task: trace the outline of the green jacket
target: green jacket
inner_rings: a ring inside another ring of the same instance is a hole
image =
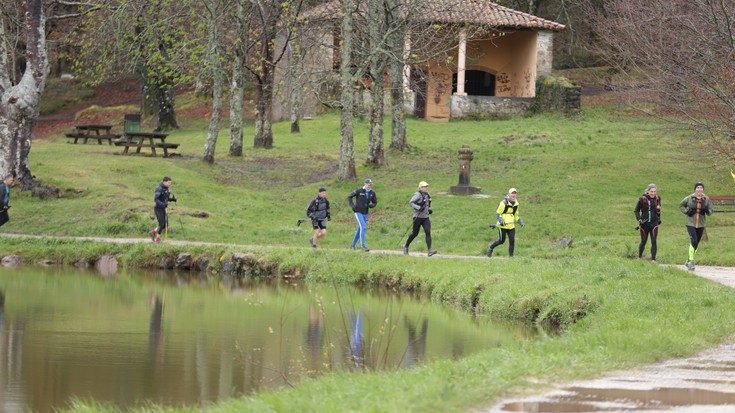
[[[699,199],[695,198],[697,194],[693,193],[685,198],[679,204],[680,209],[686,216],[686,226],[691,226],[695,228],[704,228],[706,223],[706,215],[710,215],[714,212],[712,206],[710,199],[705,194]]]

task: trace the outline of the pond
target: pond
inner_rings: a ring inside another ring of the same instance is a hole
[[[171,272],[139,273],[122,272],[110,278],[75,269],[22,267],[18,269],[0,269],[0,412],[50,412],[66,406],[76,398],[112,403],[123,408],[152,402],[167,405],[197,405],[296,383],[302,377],[312,377],[339,370],[372,371],[414,367],[433,360],[458,358],[490,347],[513,346],[536,335],[530,327],[497,323],[415,297],[383,291],[361,291],[353,287],[260,282],[235,288],[204,276]]]

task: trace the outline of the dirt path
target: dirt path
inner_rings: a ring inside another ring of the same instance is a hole
[[[726,343],[692,357],[671,360],[634,370],[611,372],[598,379],[572,382],[542,395],[504,400],[487,410],[479,410],[474,413],[541,412],[628,412],[644,411],[648,413],[716,413],[735,412],[735,337],[731,337]],[[718,282],[735,289],[735,268],[696,266],[695,275]],[[682,265],[676,268],[687,269]]]

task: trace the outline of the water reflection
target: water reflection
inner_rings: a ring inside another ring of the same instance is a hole
[[[302,377],[319,375],[343,369],[374,370],[411,367],[442,358],[455,358],[490,347],[514,345],[534,333],[522,326],[499,325],[411,297],[376,291],[361,292],[345,287],[252,284],[228,290],[197,275],[166,273],[121,274],[108,278],[71,271],[25,268],[13,270],[0,269],[0,412],[23,412],[29,409],[42,413],[66,406],[76,396],[127,407],[148,402],[170,405],[196,405],[295,383]]]
[[[349,362],[357,369],[362,369],[364,366],[364,359],[362,347],[362,313],[358,311],[357,318],[352,310],[350,312],[350,325],[351,331],[349,339],[350,353]]]
[[[151,293],[149,296],[153,308],[151,313],[149,327],[149,354],[152,360],[156,360],[162,357],[163,346],[162,345],[162,334],[163,330],[162,326],[163,308],[163,301],[158,293]]]
[[[428,326],[428,320],[425,316],[421,318],[421,328],[417,334],[416,323],[409,318],[407,314],[404,317],[404,324],[408,332],[408,344],[406,350],[405,366],[410,368],[423,361],[426,347],[426,341]]]

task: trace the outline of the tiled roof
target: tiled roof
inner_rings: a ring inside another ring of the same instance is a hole
[[[546,30],[561,31],[566,29],[565,25],[549,20],[501,6],[488,0],[420,0],[422,10],[416,20],[430,21],[436,23],[461,23],[488,26],[500,29],[505,28]],[[341,19],[342,14],[340,0],[334,0],[305,11],[302,16],[310,21],[317,21]],[[355,0],[356,4],[365,3],[359,0]]]

